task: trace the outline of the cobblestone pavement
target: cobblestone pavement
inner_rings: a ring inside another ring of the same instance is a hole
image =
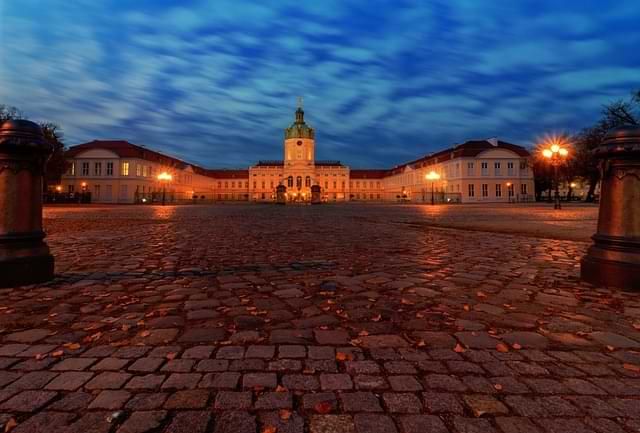
[[[141,433],[145,432],[386,433],[640,432],[640,295],[593,287],[578,281],[578,262],[589,243],[500,233],[430,227],[424,206],[318,206],[221,205],[196,207],[124,207],[49,208],[44,211],[49,243],[56,257],[58,278],[48,285],[0,290],[0,421],[13,432]],[[519,216],[550,218],[543,208],[514,206],[512,224],[519,225]],[[471,219],[479,208],[457,207],[456,219],[468,211]]]

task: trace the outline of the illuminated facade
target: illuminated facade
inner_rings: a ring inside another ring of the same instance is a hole
[[[529,164],[530,155],[526,148],[494,139],[469,141],[456,146],[389,169],[356,170],[344,165],[339,161],[316,160],[315,130],[306,123],[301,105],[295,112],[295,120],[284,132],[283,160],[261,161],[247,169],[231,170],[203,168],[125,141],[95,141],[72,147],[67,154],[71,167],[62,180],[62,190],[69,193],[87,191],[92,192],[92,201],[108,203],[130,203],[154,201],[164,187],[171,201],[275,201],[276,186],[285,185],[287,201],[306,202],[311,200],[311,186],[320,186],[322,200],[330,202],[355,201],[464,202],[487,202],[532,201],[534,196],[533,174]],[[172,175],[172,181],[164,185],[156,176],[164,171]]]

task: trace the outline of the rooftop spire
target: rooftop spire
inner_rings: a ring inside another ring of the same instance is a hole
[[[298,107],[295,113],[295,123],[300,124],[304,123],[303,99],[303,98],[304,97],[300,96],[298,98]]]

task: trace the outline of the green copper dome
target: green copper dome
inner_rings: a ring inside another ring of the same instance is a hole
[[[289,127],[285,129],[285,139],[300,138],[304,138],[315,139],[315,133],[314,129],[310,127],[305,123],[304,118],[304,110],[299,106],[295,113],[295,121]]]

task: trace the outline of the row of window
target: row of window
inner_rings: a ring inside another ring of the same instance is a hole
[[[501,176],[504,174],[502,170],[503,168],[503,163],[499,162],[494,162],[493,167],[495,176]],[[489,162],[481,162],[481,176],[489,176]],[[514,162],[506,162],[506,173],[509,177],[514,175]],[[470,161],[467,165],[467,176],[474,176],[474,163]],[[520,170],[522,171],[526,170],[526,162],[521,162],[520,166]]]
[[[489,184],[481,184],[481,197],[489,197]],[[495,184],[495,197],[503,197],[503,191],[502,184]],[[468,184],[468,197],[475,197],[475,184]],[[514,185],[512,184],[506,188],[507,190],[508,197],[514,197]],[[520,194],[527,195],[528,191],[527,184],[520,184]]]
[[[82,176],[114,176],[114,163],[110,161],[106,162],[98,161],[92,163],[85,161],[80,164],[80,172]],[[155,177],[155,167],[151,165],[135,164],[135,177]],[[193,180],[192,176],[188,174],[177,173],[174,180],[179,183],[186,183],[191,184]],[[130,176],[130,162],[125,161],[121,162],[120,171],[120,176]],[[76,163],[72,162],[67,173],[68,175],[75,176],[76,174]]]

